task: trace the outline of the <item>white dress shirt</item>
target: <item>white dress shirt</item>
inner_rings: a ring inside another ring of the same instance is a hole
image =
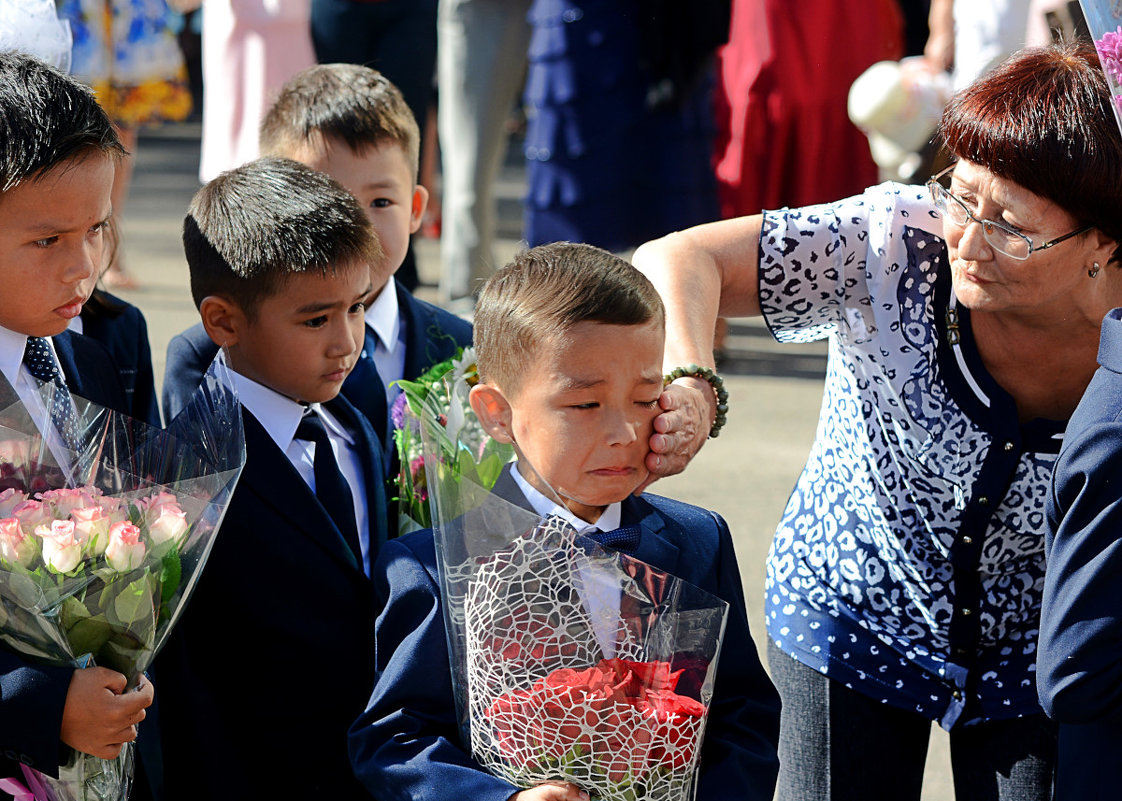
[[[619,620],[622,590],[620,586],[620,576],[614,564],[608,566],[587,562],[578,565],[578,571],[583,587],[579,587],[583,605],[589,617],[593,632],[605,658],[614,658],[620,631]],[[557,515],[575,527],[578,535],[585,536],[601,531],[606,532],[614,530],[621,525],[621,502],[615,502],[606,507],[595,524],[580,519],[568,509],[551,500],[527,482],[516,465],[511,468],[511,475],[535,513],[543,517]]]
[[[335,459],[351,491],[354,504],[364,571],[369,575],[370,558],[369,549],[369,519],[363,467],[353,437],[326,408],[319,404],[312,404],[307,407],[261,384],[238,373],[231,368],[229,373],[241,403],[258,421],[277,445],[285,454],[308,486],[315,492],[314,460],[316,447],[313,442],[296,439],[295,433],[307,408],[315,409],[322,419],[332,447]]]
[[[32,376],[23,361],[28,339],[28,335],[0,327],[0,371],[9,385],[13,388],[26,410],[31,421],[40,432],[46,432],[44,440],[59,466],[66,470],[70,464],[69,451],[51,422],[48,410],[40,390],[40,382]],[[51,338],[47,336],[46,341],[61,374],[61,367]],[[62,374],[64,383],[67,377]],[[40,454],[40,459],[46,454]]]
[[[386,385],[387,405],[391,407],[400,391],[397,387],[391,387],[390,383],[404,378],[407,328],[405,321],[401,318],[394,277],[391,276],[382,290],[365,313],[365,323],[375,334],[374,362],[382,381]]]

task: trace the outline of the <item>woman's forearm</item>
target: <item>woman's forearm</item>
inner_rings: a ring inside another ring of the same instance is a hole
[[[666,308],[666,340],[665,365],[669,367],[694,363],[712,367],[714,327],[718,316],[748,316],[760,314],[756,279],[761,218],[757,216],[711,223],[675,233],[643,245],[634,253],[633,262],[653,283],[662,297]]]

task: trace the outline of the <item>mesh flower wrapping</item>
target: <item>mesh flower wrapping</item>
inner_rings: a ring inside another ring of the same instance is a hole
[[[709,702],[728,608],[725,602],[665,572],[577,535],[571,525],[556,516],[543,519],[501,495],[510,482],[481,486],[466,471],[454,472],[438,454],[446,452],[447,427],[439,420],[444,411],[434,404],[424,407],[420,418],[441,577],[441,589],[461,738],[479,765],[515,786],[530,787],[557,778],[574,783],[596,797],[625,800],[693,798]],[[463,452],[476,453],[476,445],[463,444]]]
[[[1117,0],[1079,0],[1081,5],[1113,97],[1113,107],[1117,121],[1122,129],[1122,4]]]
[[[215,365],[189,405],[164,431],[43,385],[39,394],[48,414],[53,403],[73,403],[78,421],[65,440],[52,430],[40,432],[12,387],[0,380],[0,643],[30,660],[54,666],[104,666],[124,674],[131,690],[151,663],[184,606],[206,560],[244,462],[244,441],[238,400]],[[72,752],[57,780],[24,767],[23,783],[39,801],[126,799],[130,788],[134,746],[130,743],[114,761]]]

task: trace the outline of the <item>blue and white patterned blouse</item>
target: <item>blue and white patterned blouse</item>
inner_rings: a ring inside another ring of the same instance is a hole
[[[986,372],[972,338],[969,311],[955,303],[940,219],[923,188],[886,183],[840,203],[766,213],[760,247],[759,293],[762,312],[774,336],[782,343],[829,339],[829,360],[817,435],[806,465],[783,514],[768,559],[766,606],[769,634],[782,651],[851,688],[889,704],[928,716],[944,726],[1040,713],[1035,686],[1035,655],[1044,571],[1044,503],[1065,422],[1038,420],[1020,425],[1013,400]]]

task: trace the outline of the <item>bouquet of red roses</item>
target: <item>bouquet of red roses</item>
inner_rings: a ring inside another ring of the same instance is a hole
[[[50,420],[52,406],[68,403],[72,416],[67,432],[39,431],[9,384],[0,380],[0,644],[32,660],[59,666],[105,666],[125,675],[131,688],[149,666],[187,600],[209,552],[245,458],[239,402],[216,364],[186,409],[163,431],[43,385],[40,397]],[[133,743],[112,761],[73,752],[56,779],[23,766],[23,776],[4,784],[41,801],[126,799],[131,782]]]
[[[468,471],[453,471],[446,457],[448,428],[439,420],[444,411],[435,405],[421,414],[430,503],[435,527],[443,606],[461,734],[474,759],[493,774],[517,786],[530,787],[552,779],[572,782],[595,796],[623,801],[691,799],[728,607],[723,601],[659,569],[577,535],[572,526],[558,517],[542,518],[514,503],[509,476],[482,487]],[[474,444],[463,446],[462,453],[485,453]]]

